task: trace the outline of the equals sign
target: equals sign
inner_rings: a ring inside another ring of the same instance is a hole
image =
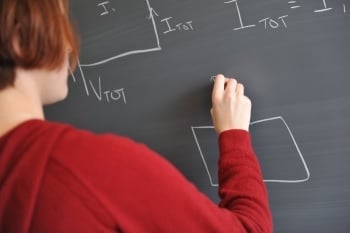
[[[296,9],[302,7],[300,5],[296,5],[296,1],[289,1],[288,4],[293,5],[289,8],[294,9]]]

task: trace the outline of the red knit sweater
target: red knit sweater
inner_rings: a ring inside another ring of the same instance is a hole
[[[251,146],[250,137],[246,131],[234,130],[223,132],[219,138],[220,151],[219,172],[219,192],[222,200],[220,206],[216,205],[190,183],[169,163],[163,158],[143,145],[126,138],[110,134],[98,135],[66,125],[38,120],[31,120],[20,125],[0,139],[0,233],[93,233],[97,232],[168,233],[183,233],[192,232],[196,233],[237,232],[272,233],[272,225],[266,190],[258,163]]]

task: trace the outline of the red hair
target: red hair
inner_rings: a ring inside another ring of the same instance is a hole
[[[15,71],[17,67],[25,69],[44,69],[53,70],[59,68],[63,65],[69,49],[70,55],[70,63],[72,68],[75,68],[78,58],[78,39],[69,19],[68,0],[0,0],[0,90],[15,83]]]

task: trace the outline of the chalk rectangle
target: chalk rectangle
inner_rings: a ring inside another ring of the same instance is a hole
[[[258,121],[252,122],[250,126],[250,130],[253,146],[259,160],[262,169],[264,180],[265,182],[296,183],[308,181],[310,175],[307,165],[290,128],[282,117],[275,117]],[[200,154],[202,158],[204,166],[208,174],[210,184],[217,187],[218,183],[217,179],[218,169],[217,164],[219,153],[217,142],[217,136],[213,126],[200,126],[198,127],[192,127],[192,132]]]

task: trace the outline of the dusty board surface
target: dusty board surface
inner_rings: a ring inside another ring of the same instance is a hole
[[[346,0],[312,0],[308,1],[268,0],[225,1],[115,0],[75,0],[71,2],[73,16],[76,20],[81,37],[80,65],[69,82],[70,94],[66,101],[46,108],[47,119],[65,122],[97,132],[111,132],[128,136],[145,143],[168,159],[184,173],[186,177],[211,199],[217,203],[217,144],[209,113],[210,106],[211,76],[220,73],[237,78],[246,85],[246,90],[253,103],[251,131],[255,148],[259,158],[270,195],[276,233],[322,232],[348,232],[350,227],[350,139],[350,3]]]

